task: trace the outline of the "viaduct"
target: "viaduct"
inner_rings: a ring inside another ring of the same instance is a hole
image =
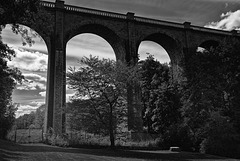
[[[158,20],[135,16],[133,13],[122,14],[98,10],[68,5],[64,4],[64,1],[56,0],[56,3],[41,1],[41,5],[53,16],[53,24],[54,28],[53,33],[48,36],[41,35],[41,31],[37,31],[44,40],[47,46],[49,55],[48,65],[47,92],[46,99],[47,109],[45,123],[45,133],[51,126],[57,134],[61,134],[65,132],[66,85],[66,45],[70,39],[77,35],[84,33],[90,33],[95,34],[105,39],[110,44],[114,51],[116,56],[116,60],[127,62],[137,63],[138,59],[138,47],[142,41],[149,40],[158,43],[166,50],[169,55],[173,69],[173,76],[176,80],[184,69],[184,64],[191,53],[195,52],[198,46],[208,49],[213,46],[217,46],[225,37],[234,36],[239,37],[240,35],[235,31],[230,32],[217,30],[194,26],[190,22],[176,23]],[[141,130],[141,108],[140,108],[138,92],[137,93],[132,87],[128,92],[128,118],[129,116],[128,127],[130,131],[137,131]]]

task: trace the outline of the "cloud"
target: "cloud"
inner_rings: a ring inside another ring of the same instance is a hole
[[[66,94],[66,102],[69,102],[71,98],[72,97],[73,97],[75,93],[71,94]]]
[[[66,50],[67,56],[67,64],[69,64],[72,66],[73,62],[75,64],[77,64],[78,60],[82,58],[83,56],[87,56],[92,55],[101,57],[108,57],[112,59],[116,59],[113,49],[109,43],[104,39],[99,36],[92,34],[82,34],[78,35],[73,38],[68,42]]]
[[[23,74],[26,80],[21,83],[23,84],[18,84],[16,88],[16,89],[21,90],[46,90],[46,85],[47,79],[44,77],[37,74],[31,73],[25,73]]]
[[[39,106],[24,105],[19,104],[21,105],[18,106],[18,110],[16,112],[16,117],[18,117],[22,115],[32,113],[30,112],[35,112],[36,110]]]
[[[47,70],[47,66],[48,56],[44,54],[38,52],[34,52],[26,51],[20,48],[16,49],[15,47],[14,50],[16,53],[16,57],[12,59],[14,60],[8,62],[8,65],[11,67],[16,67],[23,70],[30,71],[37,71],[46,72]]]
[[[152,55],[154,55],[154,58],[162,63],[168,63],[170,62],[170,58],[166,50],[160,45],[154,42],[150,41],[143,41],[140,45],[138,51],[140,61],[141,60],[142,60],[146,59],[148,55],[146,54],[149,53]]]
[[[39,93],[42,97],[46,97],[46,91],[41,92]]]
[[[31,83],[24,81],[21,85],[17,85],[16,89],[21,90],[45,90],[46,88],[47,87],[43,84],[35,82],[29,82]]]
[[[23,74],[25,78],[26,79],[32,81],[32,80],[35,81],[45,83],[47,82],[47,79],[44,77],[37,74],[31,73],[26,73],[24,74]]]
[[[40,107],[42,105],[46,103],[43,101],[39,102],[41,101],[33,101],[28,104],[28,105],[32,106],[36,106]]]
[[[236,10],[238,11],[232,12],[230,11],[226,13],[222,13],[220,17],[221,19],[220,21],[216,22],[211,22],[208,24],[204,26],[206,27],[216,29],[227,30],[229,31],[234,30],[240,30],[240,10]]]

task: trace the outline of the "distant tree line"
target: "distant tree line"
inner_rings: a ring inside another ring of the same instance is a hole
[[[46,108],[45,104],[43,105],[42,105],[35,110],[37,111],[32,112],[29,114],[25,114],[15,119],[15,124],[17,129],[26,129],[30,127],[32,128],[36,128],[40,129],[40,128],[42,129],[44,124],[45,112],[45,108]]]

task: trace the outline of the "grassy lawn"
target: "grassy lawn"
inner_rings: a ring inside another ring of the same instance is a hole
[[[11,142],[5,141],[0,140],[0,160],[3,161],[26,160],[33,161],[42,161],[47,160],[56,161],[54,160],[61,161],[71,160],[96,161],[135,161],[152,160],[167,161],[171,160],[176,161],[193,161],[197,160],[202,161],[214,161],[212,160],[221,161],[234,161],[234,159],[224,158],[196,153],[180,152],[181,153],[176,152],[164,151],[145,151],[131,150],[127,150],[95,149],[88,149],[80,148],[82,149],[72,148],[63,148],[45,145],[43,144],[15,144]]]

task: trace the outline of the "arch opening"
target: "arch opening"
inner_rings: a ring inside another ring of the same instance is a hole
[[[14,34],[11,30],[11,25],[6,25],[1,34],[3,43],[5,43],[15,51],[16,55],[12,60],[8,62],[8,67],[15,67],[19,69],[22,73],[26,80],[22,84],[18,84],[14,90],[12,96],[13,102],[18,108],[16,113],[16,117],[35,112],[40,107],[45,105],[47,80],[48,56],[48,49],[47,45],[42,37],[35,31],[27,26],[21,25],[19,26],[25,28],[31,36],[31,34],[34,34],[33,37],[34,43],[30,47],[27,43],[24,47],[23,45],[21,36]],[[36,128],[42,128],[44,120],[42,120],[41,124],[36,124],[32,122],[28,124],[34,124]],[[45,111],[45,106],[41,108]],[[23,128],[28,128],[27,126]]]
[[[66,71],[68,71],[69,67],[74,67],[77,69],[83,65],[79,63],[79,60],[83,57],[89,57],[90,55],[99,57],[99,59],[103,59],[117,60],[117,56],[111,44],[103,37],[99,35],[91,33],[82,33],[72,38],[66,45]],[[85,133],[96,132],[96,130],[91,130],[87,129],[83,122],[79,119],[80,122],[75,123],[77,122],[72,123],[71,120],[76,120],[76,117],[70,112],[69,111],[66,115],[66,131],[70,133],[77,131]],[[84,103],[89,104],[89,100],[88,98],[84,98],[79,100],[75,100],[75,99],[71,101],[71,97],[75,96],[76,91],[68,88],[68,85],[66,85],[66,106],[71,108],[77,106],[81,105],[86,106],[88,106]],[[76,111],[75,110],[76,115],[78,114],[82,116],[83,114],[81,113],[87,112],[83,109],[81,112],[81,107],[79,107],[80,110],[75,109]],[[103,131],[104,127],[99,126],[98,132],[100,133]],[[75,104],[79,101],[77,105]],[[91,110],[90,108],[90,114],[91,112],[92,108]]]
[[[142,41],[139,46],[138,52],[139,56],[139,61],[144,60],[146,59],[149,54],[153,55],[154,58],[161,63],[165,63],[169,64],[170,62],[170,58],[166,50],[160,45],[159,44],[152,41]]]
[[[82,65],[80,63],[79,65],[79,60],[83,57],[89,57],[90,55],[99,57],[101,59],[103,58],[108,59],[115,60],[117,59],[113,49],[111,45],[103,38],[95,34],[89,33],[84,33],[74,37],[67,43],[66,48],[66,71],[68,71],[69,67],[74,67],[78,68]],[[75,92],[66,86],[66,102],[68,102],[71,96],[73,96]]]
[[[68,32],[67,36],[66,37],[66,42],[64,43],[68,44],[68,41],[77,36],[77,35],[86,34],[86,33],[96,35],[100,37],[110,45],[114,52],[116,57],[116,60],[119,60],[124,61],[125,57],[125,49],[122,41],[114,31],[105,26],[97,24],[88,24],[79,27],[72,31]]]
[[[214,49],[218,47],[219,46],[219,42],[214,40],[208,40],[203,42],[198,46],[197,50],[198,52],[209,51],[212,49]]]
[[[157,56],[157,60],[160,60],[161,63],[165,63],[164,61],[171,64],[172,65],[176,64],[179,53],[178,55],[176,52],[180,52],[178,50],[178,45],[176,41],[168,35],[160,33],[156,33],[148,36],[141,41],[141,45],[140,42],[138,48],[138,53],[141,54],[142,50],[140,45],[148,46],[148,51],[151,51],[149,52],[156,50],[155,52],[158,51],[158,54],[153,54],[156,58]]]

